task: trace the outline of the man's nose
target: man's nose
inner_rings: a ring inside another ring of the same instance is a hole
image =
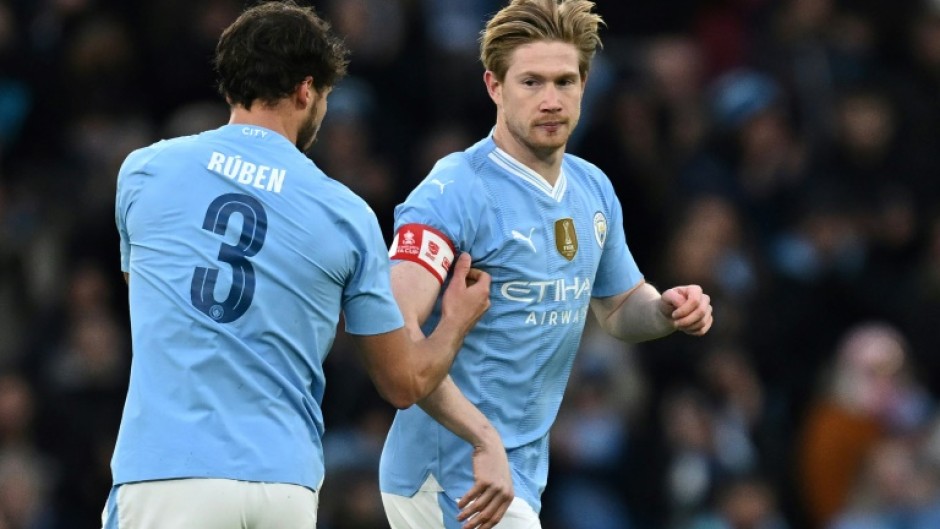
[[[558,88],[553,84],[549,83],[543,91],[543,96],[540,108],[543,112],[557,112],[561,110],[561,100]]]

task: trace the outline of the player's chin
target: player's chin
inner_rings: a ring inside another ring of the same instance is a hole
[[[565,147],[569,137],[569,134],[563,134],[556,133],[552,134],[539,134],[533,143],[537,148],[545,150],[551,150]]]

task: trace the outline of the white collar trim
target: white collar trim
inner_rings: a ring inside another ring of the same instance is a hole
[[[496,148],[488,155],[491,160],[508,172],[524,180],[560,203],[567,189],[567,178],[563,167],[560,171],[558,179],[553,187],[545,178],[530,168],[526,166],[498,147],[494,147]]]

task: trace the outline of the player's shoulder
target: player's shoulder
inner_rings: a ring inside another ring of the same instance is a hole
[[[317,194],[323,204],[342,212],[342,216],[347,217],[355,224],[361,220],[369,220],[377,217],[365,199],[364,199],[344,184],[328,176],[314,164],[313,169],[314,180],[318,185]]]
[[[446,185],[452,185],[457,188],[469,188],[474,186],[477,182],[479,178],[479,172],[475,166],[473,156],[471,151],[459,151],[447,155],[438,160],[429,172],[428,176],[425,178],[424,183],[429,183],[435,180]]]
[[[144,173],[151,173],[155,165],[166,159],[176,160],[192,151],[200,135],[190,135],[167,139],[163,139],[149,145],[135,149],[127,155],[121,167],[119,174]]]
[[[120,174],[128,174],[136,172],[146,172],[147,168],[155,158],[162,152],[168,140],[162,140],[153,144],[135,149],[127,155],[121,167]]]
[[[609,180],[606,174],[596,165],[576,155],[569,153],[565,153],[564,157],[564,161],[569,172],[573,172],[579,176],[597,181],[605,181]]]
[[[456,191],[466,194],[465,199],[470,199],[487,194],[482,181],[487,177],[488,156],[497,148],[490,137],[486,137],[462,151],[451,153],[439,159],[420,186],[432,184],[449,186]]]
[[[564,156],[564,165],[566,173],[569,179],[569,184],[573,180],[580,184],[600,190],[605,194],[610,194],[614,192],[612,183],[604,171],[594,164],[576,155],[566,153]]]
[[[471,150],[451,153],[439,159],[434,165],[427,175],[411,192],[407,201],[412,203],[430,201],[437,202],[442,201],[446,202],[455,201],[463,203],[473,202],[481,199],[485,192],[480,183],[481,176]]]
[[[324,190],[331,200],[335,200],[338,205],[348,207],[355,209],[368,209],[368,205],[365,199],[358,195],[343,183],[328,177],[320,171],[316,169],[315,173],[322,177],[321,179]]]

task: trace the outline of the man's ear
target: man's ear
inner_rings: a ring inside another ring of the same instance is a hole
[[[496,74],[489,70],[484,73],[484,82],[490,97],[497,105],[501,104],[501,93],[502,83],[497,79]]]
[[[305,108],[315,100],[317,96],[312,76],[307,76],[304,80],[297,85],[293,94],[298,106],[302,108]]]

